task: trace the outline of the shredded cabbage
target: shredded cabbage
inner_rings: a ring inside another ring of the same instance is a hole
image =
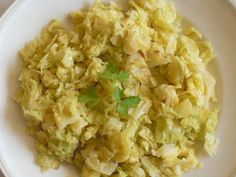
[[[216,152],[216,148],[219,142],[215,136],[220,108],[216,103],[215,87],[216,81],[212,75],[207,71],[207,65],[215,56],[211,43],[203,39],[201,33],[195,28],[190,26],[185,28],[181,24],[181,18],[176,11],[173,4],[163,0],[130,0],[127,12],[114,3],[106,4],[96,1],[93,6],[86,11],[77,11],[70,14],[72,28],[66,29],[60,21],[55,20],[42,30],[41,34],[34,40],[30,42],[20,51],[24,64],[19,77],[20,88],[17,94],[17,102],[21,105],[27,125],[27,131],[35,138],[38,155],[37,161],[43,170],[57,168],[64,163],[70,163],[76,165],[80,171],[81,177],[103,177],[107,176],[118,177],[181,177],[184,173],[201,165],[196,154],[197,142],[211,157]]]

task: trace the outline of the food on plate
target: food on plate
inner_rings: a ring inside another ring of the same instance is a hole
[[[196,151],[200,148],[211,156],[215,154],[218,139],[214,136],[218,121],[219,106],[215,94],[215,78],[207,71],[207,65],[215,56],[211,43],[203,38],[201,33],[193,27],[182,27],[181,18],[176,11],[173,4],[163,0],[129,0],[129,10],[124,10],[115,3],[106,4],[96,1],[88,10],[72,12],[70,18],[71,27],[64,26],[60,21],[54,20],[35,39],[28,43],[20,52],[23,59],[23,67],[19,77],[20,88],[17,94],[17,101],[21,105],[27,125],[27,132],[35,138],[38,154],[37,161],[43,171],[57,168],[64,163],[75,164],[83,177],[97,177],[101,176],[124,177],[180,177],[186,172],[201,166]]]

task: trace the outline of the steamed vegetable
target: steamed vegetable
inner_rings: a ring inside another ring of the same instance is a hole
[[[20,88],[17,94],[17,101],[21,105],[27,125],[27,131],[35,138],[38,155],[37,161],[43,170],[57,168],[64,163],[74,164],[80,171],[82,177],[181,177],[185,172],[201,166],[196,153],[197,148],[203,149],[211,156],[215,154],[218,140],[215,136],[215,132],[218,122],[219,107],[216,102],[215,89],[216,80],[207,70],[207,65],[215,56],[211,43],[203,39],[201,33],[192,27],[182,28],[181,20],[173,5],[165,0],[129,0],[129,9],[125,11],[114,3],[106,4],[96,1],[89,10],[72,12],[70,16],[72,27],[69,31],[60,21],[52,21],[41,33],[36,39],[30,42],[20,51],[24,64],[19,78]]]

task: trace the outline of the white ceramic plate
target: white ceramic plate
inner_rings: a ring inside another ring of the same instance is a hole
[[[85,0],[17,0],[2,18],[0,22],[0,166],[6,177],[75,177],[79,175],[74,168],[69,166],[63,167],[57,170],[52,170],[41,175],[39,167],[35,163],[35,151],[32,138],[25,134],[25,130],[24,123],[20,109],[11,98],[15,93],[17,82],[17,78],[21,67],[21,63],[16,51],[23,47],[26,42],[35,37],[39,32],[51,19],[55,18],[64,19],[69,12],[80,8],[89,2]],[[211,65],[211,69],[214,75],[217,79],[217,88],[219,97],[222,101],[223,107],[221,118],[217,133],[221,142],[216,156],[212,158],[207,157],[202,159],[205,165],[202,169],[194,171],[185,175],[187,177],[234,177],[233,171],[236,169],[236,74],[236,12],[232,5],[225,0],[174,0],[179,12],[189,19],[207,38],[213,42],[214,47],[218,54],[218,58]],[[126,0],[121,1],[126,2]]]

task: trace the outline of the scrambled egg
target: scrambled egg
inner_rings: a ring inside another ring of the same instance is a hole
[[[103,177],[107,176],[118,177],[181,177],[183,173],[201,166],[196,153],[196,143],[200,143],[202,147],[211,157],[215,152],[218,141],[214,134],[218,121],[219,106],[213,107],[217,101],[215,95],[214,89],[216,82],[212,75],[207,71],[206,66],[215,56],[210,42],[204,40],[201,34],[193,27],[182,28],[181,17],[177,14],[173,4],[163,0],[129,0],[129,9],[125,11],[114,3],[104,5],[98,1],[87,11],[78,11],[70,13],[70,19],[73,29],[67,30],[60,21],[52,21],[41,33],[36,39],[28,43],[20,52],[24,63],[19,79],[21,86],[17,94],[17,101],[21,105],[27,125],[27,131],[35,138],[38,155],[38,162],[43,170],[57,168],[63,163],[70,163],[76,165],[80,171],[81,177]]]

